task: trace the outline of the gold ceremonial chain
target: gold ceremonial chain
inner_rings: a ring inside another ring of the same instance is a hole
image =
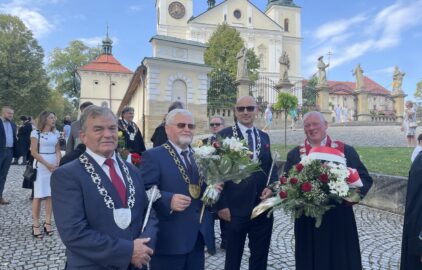
[[[189,176],[186,173],[185,169],[181,163],[179,158],[176,155],[176,153],[172,147],[167,143],[163,144],[163,146],[167,150],[177,166],[184,180],[188,185],[188,189],[190,194],[194,199],[198,199],[200,195],[200,187],[202,186],[203,182],[203,178],[198,179],[200,180],[198,185],[194,184],[191,184]]]
[[[125,120],[121,119],[123,120],[120,120],[121,126],[122,128],[129,136],[133,134],[133,136],[135,136],[138,130],[138,128],[136,124],[137,123],[133,123],[133,125],[131,125],[134,130],[134,132],[129,132],[128,128],[129,124],[126,124]]]

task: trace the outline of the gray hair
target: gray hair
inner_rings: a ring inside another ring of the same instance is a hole
[[[172,124],[175,116],[178,114],[185,115],[183,116],[188,116],[192,118],[194,124],[194,121],[193,114],[189,111],[185,109],[174,109],[167,114],[166,119],[165,121],[166,125]]]
[[[81,128],[82,131],[86,131],[86,123],[89,118],[95,118],[100,116],[104,117],[111,116],[113,120],[117,123],[118,120],[114,113],[108,108],[94,105],[89,105],[91,106],[86,107],[83,112],[80,118],[80,122]]]
[[[216,118],[220,119],[223,126],[225,125],[225,121],[223,117],[218,115],[217,115],[210,117],[210,123],[211,121],[211,120]]]
[[[304,122],[311,116],[315,116],[319,118],[321,122],[321,123],[325,123],[327,122],[322,114],[318,111],[311,111],[307,113],[303,116],[303,122]]]

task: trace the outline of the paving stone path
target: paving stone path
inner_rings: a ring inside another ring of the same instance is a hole
[[[45,236],[43,240],[34,239],[31,235],[31,210],[30,191],[20,188],[24,166],[13,165],[9,173],[4,194],[12,203],[6,206],[0,205],[0,270],[19,269],[31,269],[44,270],[63,269],[65,262],[64,247],[57,233],[50,237]],[[364,269],[397,270],[400,258],[401,236],[403,216],[363,206],[354,206],[360,239]],[[391,146],[405,146],[405,139],[397,127],[332,127],[328,130],[333,137],[354,145]],[[293,269],[295,264],[293,249],[294,245],[292,221],[290,217],[281,211],[276,212],[269,258],[268,270]],[[218,248],[214,256],[206,255],[206,270],[222,270],[224,265],[224,251]],[[289,136],[288,144],[296,144],[303,141],[303,131],[289,131],[288,132],[298,136]],[[284,131],[277,130],[269,132],[273,143],[283,143]],[[247,264],[249,253],[247,247],[243,256],[242,269],[248,269]],[[216,225],[217,248],[220,244],[219,229]]]

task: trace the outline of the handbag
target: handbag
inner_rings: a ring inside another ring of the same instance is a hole
[[[410,128],[416,128],[417,127],[417,123],[415,122],[410,122],[409,125]]]
[[[37,161],[34,162],[36,162],[36,166],[34,169],[33,165],[34,159],[32,158],[27,164],[25,170],[23,174],[23,179],[22,188],[32,189],[33,187],[33,182],[37,181],[36,180],[37,174]],[[38,132],[38,142],[37,144],[38,152],[39,154],[40,141],[39,143],[40,137],[40,132]]]

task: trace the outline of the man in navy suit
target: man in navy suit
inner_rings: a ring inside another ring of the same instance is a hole
[[[150,265],[152,270],[199,270],[204,269],[204,243],[212,238],[212,231],[213,221],[211,215],[206,209],[201,223],[199,222],[202,203],[200,199],[206,185],[200,177],[189,146],[193,137],[195,126],[192,114],[188,111],[183,109],[175,109],[168,113],[166,118],[165,129],[169,140],[162,145],[144,152],[141,167],[141,175],[147,184],[157,184],[162,196],[155,204],[155,207],[159,221],[159,231],[156,249]]]
[[[218,204],[218,213],[219,217],[227,222],[226,231],[226,251],[225,270],[239,270],[246,237],[248,235],[250,252],[249,265],[249,270],[262,270],[267,268],[267,260],[272,232],[273,218],[272,216],[268,218],[266,212],[251,220],[251,215],[253,208],[259,204],[262,200],[272,196],[272,192],[267,186],[268,175],[273,161],[270,150],[270,140],[269,135],[254,127],[254,121],[258,112],[256,102],[254,98],[250,96],[239,97],[235,107],[235,114],[237,121],[234,126],[228,127],[218,133],[223,137],[235,137],[246,140],[250,149],[253,153],[253,158],[259,160],[261,164],[261,171],[254,173],[249,177],[238,184],[231,182],[226,182]],[[277,169],[274,167],[269,182],[273,182],[277,180]]]
[[[16,125],[12,121],[14,113],[13,109],[8,106],[2,106],[2,113],[0,121],[0,205],[5,205],[11,203],[3,198],[3,194],[4,188],[8,173],[14,153],[17,150],[16,145],[17,141],[16,134]]]
[[[149,262],[155,246],[157,229],[157,220],[153,210],[143,233],[141,229],[148,202],[143,181],[138,170],[130,164],[121,160],[116,154],[118,126],[116,116],[107,108],[92,105],[85,109],[80,119],[81,126],[80,139],[86,146],[86,152],[76,159],[58,168],[53,174],[51,183],[53,208],[56,224],[61,238],[66,248],[67,262],[66,269],[138,269]]]

